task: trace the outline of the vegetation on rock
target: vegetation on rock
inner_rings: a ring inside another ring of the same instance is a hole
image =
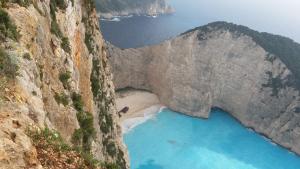
[[[6,38],[10,38],[17,41],[20,37],[20,35],[18,31],[17,32],[17,28],[13,23],[10,18],[8,14],[5,10],[0,7],[0,41],[6,40],[4,39]]]
[[[95,159],[94,159],[93,155],[84,152],[77,148],[73,148],[64,142],[64,141],[58,132],[46,128],[42,130],[28,130],[27,135],[31,137],[33,145],[34,145],[37,151],[37,157],[43,167],[48,168],[53,168],[76,169],[99,169],[104,167],[104,169],[111,169],[106,167],[105,168],[105,164],[101,165],[101,163]]]
[[[69,104],[69,100],[67,95],[63,93],[57,94],[59,93],[55,93],[55,96],[54,97],[57,103],[60,104],[64,104],[62,105],[67,106]]]
[[[69,39],[67,37],[63,37],[62,40],[61,46],[64,51],[70,54],[71,53],[71,49]]]
[[[14,79],[18,74],[19,67],[5,51],[4,49],[0,47],[0,75],[5,76],[11,79]]]
[[[69,89],[70,88],[69,79],[71,78],[71,74],[68,70],[67,72],[61,73],[59,74],[59,78],[63,85],[65,89]]]

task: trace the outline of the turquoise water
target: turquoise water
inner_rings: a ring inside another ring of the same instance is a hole
[[[173,112],[167,109],[165,109],[154,118],[138,126],[124,136],[125,142],[128,147],[131,160],[131,169],[300,169],[300,157],[270,142],[266,139],[252,131],[246,128],[225,112],[218,110],[213,110],[209,120],[197,119]]]

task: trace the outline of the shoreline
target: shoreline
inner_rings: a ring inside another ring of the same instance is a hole
[[[134,128],[135,127],[145,122],[150,119],[154,118],[161,110],[165,108],[160,102],[157,96],[151,92],[139,90],[129,89],[127,89],[122,91],[116,92],[116,100],[117,110],[119,111],[123,109],[124,107],[128,107],[129,108],[127,112],[126,113],[122,113],[120,119],[120,124],[122,129],[122,133],[124,134],[128,132]]]
[[[166,13],[162,13],[148,14],[144,13],[146,14],[136,14],[132,13],[124,14],[118,14],[104,13],[106,14],[102,13],[101,14],[99,13],[97,14],[99,19],[102,21],[106,21],[117,22],[123,19],[125,19],[135,17],[143,17],[156,18],[160,16],[164,16],[171,15],[175,12],[170,12]]]

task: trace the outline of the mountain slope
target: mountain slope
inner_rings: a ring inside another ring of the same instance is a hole
[[[174,110],[188,115],[208,118],[211,107],[218,107],[227,111],[248,127],[252,128],[256,131],[265,135],[274,141],[300,154],[300,116],[299,67],[299,49],[300,45],[287,38],[266,33],[261,33],[242,26],[224,22],[215,22],[192,30],[182,34],[174,39],[168,40],[158,45],[135,49],[128,49],[122,50],[112,46],[109,47],[110,61],[113,68],[114,82],[117,89],[128,87],[148,90],[158,95],[162,103]]]

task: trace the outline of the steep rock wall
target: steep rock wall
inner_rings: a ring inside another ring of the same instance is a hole
[[[99,161],[116,163],[122,168],[128,168],[127,152],[122,143],[121,133],[116,112],[114,88],[102,36],[99,30],[98,20],[95,9],[90,1],[86,0],[65,1],[47,0],[34,0],[24,4],[13,3],[1,1],[1,10],[6,11],[19,32],[20,38],[16,41],[9,38],[1,39],[1,48],[18,67],[18,73],[14,79],[9,79],[1,74],[0,125],[0,168],[42,168],[37,158],[36,150],[26,132],[29,126],[33,126],[57,130],[67,142],[71,143],[75,131],[82,128],[78,113],[83,113],[86,117],[92,116],[95,133],[86,139],[86,147]]]
[[[253,38],[237,31],[232,31],[225,26],[217,29],[213,28],[209,25],[201,29],[195,29],[158,45],[136,49],[119,49],[109,45],[110,61],[113,68],[114,80],[116,88],[134,87],[133,88],[150,90],[159,96],[161,102],[172,109],[192,116],[208,118],[211,107],[218,107],[223,109],[230,113],[246,126],[250,127],[272,139],[274,141],[300,154],[300,138],[299,89],[295,83],[296,79],[295,75],[291,71],[279,58],[268,52],[254,41]]]

